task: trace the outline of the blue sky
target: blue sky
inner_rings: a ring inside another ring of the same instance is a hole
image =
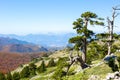
[[[76,19],[80,17],[80,14],[84,12],[89,11],[96,13],[98,16],[106,18],[107,16],[111,16],[113,6],[120,5],[120,0],[0,0],[0,33],[3,34],[28,34],[33,33],[31,34],[47,33],[51,32],[52,33],[58,33],[73,32],[74,30],[72,29],[73,25],[72,24]],[[105,30],[106,29],[101,29],[102,27],[97,26],[95,27],[88,27],[96,32],[104,32]],[[120,21],[120,14],[119,16],[116,20],[116,25],[119,26]],[[115,31],[116,29],[118,32],[118,28],[120,27],[116,27]]]

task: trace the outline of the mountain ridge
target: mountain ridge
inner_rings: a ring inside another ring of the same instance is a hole
[[[47,34],[30,34],[22,36],[13,34],[7,34],[9,35],[5,34],[0,34],[0,37],[7,37],[14,38],[20,40],[26,41],[30,43],[35,43],[33,44],[41,45],[45,47],[65,47],[68,43],[69,38],[70,38],[76,35],[75,33],[66,33],[56,34],[51,33]]]
[[[43,52],[41,51],[45,52],[43,51],[49,51],[47,49],[41,46],[38,46],[32,43],[31,43],[24,41],[18,40],[13,38],[5,37],[0,37],[0,51],[3,52],[14,52],[25,53],[38,52]]]

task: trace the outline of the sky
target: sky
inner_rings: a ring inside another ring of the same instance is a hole
[[[49,33],[65,33],[74,32],[72,23],[78,18],[79,18],[82,13],[88,11],[90,11],[96,13],[99,17],[103,17],[104,18],[109,17],[111,18],[112,11],[112,7],[118,5],[120,5],[120,0],[0,0],[0,34],[16,34],[21,35],[26,34],[30,34]],[[89,29],[91,29],[95,32],[103,32],[107,30],[100,26],[89,26]],[[120,24],[120,14],[116,19],[116,23],[115,23],[117,27],[114,30],[119,32]]]

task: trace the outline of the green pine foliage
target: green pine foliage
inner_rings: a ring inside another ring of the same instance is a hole
[[[46,67],[44,61],[42,61],[41,65],[37,68],[37,72],[40,73],[44,72],[45,70],[46,72]]]
[[[20,77],[23,78],[29,77],[30,73],[29,71],[29,67],[27,66],[25,67],[24,67],[22,71],[20,73]]]
[[[11,72],[8,72],[6,75],[6,79],[8,80],[12,80],[12,76]]]
[[[36,75],[36,65],[34,63],[30,63],[29,65],[29,69],[30,75],[31,77],[35,75]]]
[[[103,26],[104,24],[105,23],[101,22],[101,18],[98,18],[98,17],[95,13],[91,12],[85,12],[83,13],[82,13],[80,18],[79,18],[75,21],[73,23],[74,27],[72,28],[77,31],[76,32],[78,35],[69,39],[69,43],[73,43],[74,45],[74,49],[78,51],[81,50],[83,52],[82,57],[82,58],[85,63],[87,59],[86,60],[87,50],[87,43],[91,42],[92,40],[93,42],[93,38],[94,32],[93,31],[88,29],[88,26],[91,25],[99,25]]]
[[[6,80],[5,75],[2,73],[0,73],[0,80]]]
[[[52,67],[56,65],[53,58],[51,59],[50,60],[48,63],[47,67]]]
[[[20,76],[19,72],[17,72],[13,73],[13,75],[12,80],[20,80]]]

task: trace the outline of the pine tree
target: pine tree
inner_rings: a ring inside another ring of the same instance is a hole
[[[36,65],[34,63],[30,63],[29,66],[30,77],[31,76],[37,75],[36,74]]]
[[[83,52],[82,57],[83,62],[86,62],[87,46],[89,40],[90,41],[94,33],[93,32],[93,31],[88,29],[89,24],[92,25],[102,25],[103,27],[104,23],[99,21],[104,19],[100,18],[98,18],[98,16],[94,13],[90,12],[86,12],[80,15],[82,16],[79,18],[74,22],[73,23],[74,27],[72,28],[75,29],[78,35],[69,39],[70,44],[71,43],[74,43],[75,45],[75,49],[79,51],[80,50]]]
[[[66,72],[64,71],[64,67],[68,66],[67,59],[66,57],[62,57],[64,58],[59,58],[56,65],[57,67],[57,68],[52,76],[53,79],[57,80],[61,80],[62,77],[66,75]]]
[[[74,27],[72,28],[76,30],[77,36],[73,37],[69,39],[69,43],[73,43],[74,44],[74,48],[77,52],[77,54],[74,58],[71,51],[69,57],[70,59],[69,64],[67,70],[67,74],[69,70],[69,69],[74,62],[78,61],[80,64],[82,68],[83,69],[89,66],[86,64],[87,54],[87,47],[88,43],[94,40],[93,37],[94,33],[93,31],[88,29],[88,26],[91,25],[99,25],[104,26],[104,23],[99,20],[105,20],[103,19],[98,17],[95,13],[89,12],[84,12],[86,13],[82,13],[80,18],[79,18],[74,22],[73,23]],[[80,57],[79,52],[80,50],[82,53],[82,54]]]
[[[46,71],[46,67],[44,62],[43,60],[41,64],[37,69],[38,73],[42,73],[42,72]]]
[[[8,80],[12,80],[12,77],[11,72],[8,72],[6,76],[6,79]]]
[[[20,73],[20,77],[22,78],[29,77],[30,73],[29,71],[29,67],[27,66],[25,67],[24,67],[22,71]]]
[[[0,80],[6,80],[5,75],[2,73],[0,73]]]
[[[20,77],[19,72],[15,72],[13,75],[13,80],[20,80]]]

